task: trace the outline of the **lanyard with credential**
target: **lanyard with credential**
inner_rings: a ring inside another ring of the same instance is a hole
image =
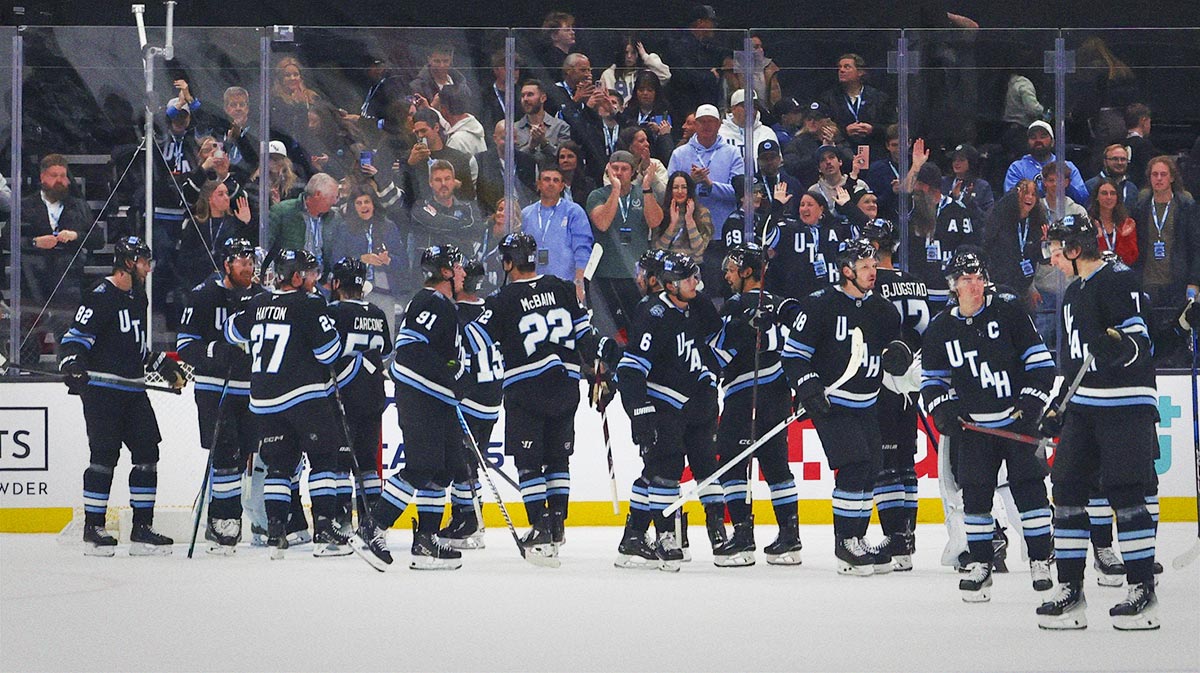
[[[1018,234],[1019,250],[1022,255],[1024,255],[1025,248],[1028,236],[1030,226],[1028,217],[1018,223],[1017,234]]]
[[[631,193],[623,197],[618,197],[618,203],[621,220],[621,224],[626,224],[628,221],[628,215],[633,195],[632,190]]]
[[[543,246],[547,246],[547,231],[549,226],[552,225],[557,213],[557,208],[562,201],[561,197],[550,210],[549,223],[545,222],[543,218],[543,212],[545,209],[539,202],[537,212],[540,237],[539,243]]]
[[[846,96],[847,106],[857,123],[859,120],[859,114],[862,102],[862,94],[861,91],[857,99],[853,99],[848,95]]]
[[[1171,203],[1169,200],[1164,206],[1162,218],[1160,219],[1155,208],[1153,202],[1151,205],[1151,212],[1158,234],[1158,239],[1159,241],[1163,240],[1162,233],[1167,221],[1167,217]]]
[[[1111,237],[1108,232],[1102,232],[1106,242],[1108,250],[1115,251],[1115,247],[1117,236],[1117,228],[1114,222],[1114,228]]]

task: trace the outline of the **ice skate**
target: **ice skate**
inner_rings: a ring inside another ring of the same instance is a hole
[[[363,522],[349,540],[351,550],[359,556],[372,567],[382,573],[393,562],[393,558],[387,546],[386,537],[386,531],[378,527],[372,522]]]
[[[886,537],[878,543],[873,545],[867,542],[865,538],[861,539],[862,545],[865,551],[870,554],[873,560],[874,568],[873,572],[878,575],[891,573],[893,569],[890,551],[890,539]]]
[[[900,572],[910,571],[913,569],[912,556],[915,551],[915,534],[911,533],[902,533],[889,536],[893,570]]]
[[[207,550],[208,554],[220,556],[229,556],[235,554],[237,545],[241,538],[241,519],[208,519],[205,535],[205,539],[211,543]]]
[[[991,565],[985,562],[971,562],[967,569],[967,576],[959,581],[959,588],[962,593],[962,600],[969,603],[990,602],[990,590],[993,583]]]
[[[1120,630],[1157,630],[1161,624],[1157,612],[1157,601],[1154,587],[1149,583],[1129,584],[1126,598],[1108,611],[1112,619],[1114,628]]]
[[[349,544],[348,535],[333,522],[323,517],[318,517],[315,526],[317,531],[313,541],[314,546],[312,553],[314,557],[333,557],[344,556],[354,553]]]
[[[83,532],[84,554],[88,556],[109,557],[114,556],[117,544],[116,538],[109,534],[103,525],[85,526]]]
[[[713,563],[719,567],[747,567],[755,564],[754,552],[756,548],[753,526],[753,516],[749,516],[747,520],[735,523],[733,536],[726,541],[714,547],[713,552]]]
[[[485,548],[482,530],[475,521],[471,521],[464,518],[457,518],[453,517],[446,527],[440,530],[437,534],[438,539],[451,548],[461,550],[476,550]]]
[[[414,519],[413,526],[413,542],[411,548],[411,555],[410,568],[416,570],[452,570],[460,568],[462,564],[462,555],[460,551],[451,548],[443,543],[437,538],[435,533],[418,531],[417,523]]]
[[[992,565],[994,573],[1005,573],[1009,572],[1006,564],[1008,541],[1004,528],[1001,528],[997,522],[992,542],[993,546],[993,558]]]
[[[1030,560],[1030,568],[1032,584],[1035,591],[1047,591],[1053,588],[1054,585],[1051,573],[1051,560]]]
[[[1094,568],[1097,572],[1097,582],[1100,586],[1117,587],[1124,585],[1125,567],[1121,559],[1115,552],[1112,547],[1104,547],[1094,549]]]
[[[704,506],[705,514],[705,523],[707,535],[714,550],[729,539],[724,525],[725,503],[715,503]]]
[[[618,557],[614,563],[615,567],[625,569],[657,569],[661,567],[661,561],[656,552],[647,542],[644,535],[632,530],[627,526],[624,532],[624,536],[618,548]]]
[[[284,529],[284,524],[281,522],[269,522],[268,529],[267,546],[269,550],[269,558],[272,560],[281,560],[285,558],[286,551],[289,547],[288,537]]]
[[[1039,629],[1060,630],[1083,629],[1087,627],[1086,608],[1086,602],[1081,583],[1067,583],[1058,585],[1056,592],[1049,599],[1036,609]]]
[[[840,574],[858,576],[869,576],[875,573],[874,557],[863,547],[861,539],[852,537],[836,540],[835,547],[835,556],[837,560],[837,572]]]
[[[130,556],[163,556],[173,554],[173,539],[155,532],[149,524],[135,524],[130,534],[130,540],[131,544],[129,552]]]
[[[557,556],[557,548],[553,540],[553,526],[552,515],[549,511],[545,511],[521,541],[527,552],[535,555],[552,558]]]
[[[660,562],[659,569],[668,572],[679,572],[683,559],[683,552],[673,531],[663,531],[658,534],[658,538],[654,550]]]
[[[800,565],[802,561],[801,556],[802,544],[799,536],[798,525],[798,517],[790,516],[784,520],[779,522],[779,531],[775,540],[764,548],[764,552],[767,563],[773,565]]]

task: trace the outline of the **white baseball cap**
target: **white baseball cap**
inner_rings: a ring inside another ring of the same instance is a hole
[[[730,99],[730,107],[736,106],[744,103],[745,97],[745,89],[740,89],[732,92]],[[756,100],[756,95],[752,93],[752,100]]]
[[[709,104],[703,104],[698,107],[695,112],[695,119],[698,120],[704,117],[711,117],[720,120],[720,115],[716,106]]]
[[[287,151],[283,142],[278,140],[269,141],[268,150],[268,154],[275,154],[287,156]]]
[[[1027,129],[1027,134],[1036,129],[1041,129],[1047,133],[1052,139],[1054,136],[1054,131],[1051,125],[1045,121],[1041,120],[1037,120],[1032,122]]]

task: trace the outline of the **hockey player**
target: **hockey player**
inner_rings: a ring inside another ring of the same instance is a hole
[[[790,412],[790,390],[780,362],[783,340],[779,326],[774,321],[780,300],[761,289],[766,263],[765,251],[757,243],[744,243],[730,248],[724,262],[724,279],[734,294],[722,307],[723,327],[710,344],[722,367],[723,407],[717,433],[717,451],[724,461],[737,454],[761,435],[787,418]],[[756,450],[755,455],[768,483],[779,529],[777,539],[764,549],[768,564],[799,566],[801,545],[798,526],[798,490],[789,465],[786,433],[780,433]],[[721,483],[734,529],[733,536],[714,550],[714,564],[725,567],[753,565],[755,546],[751,505],[747,496],[750,486],[747,480],[751,460],[747,458],[744,465],[735,466],[723,476]]]
[[[978,254],[959,251],[947,266],[947,283],[958,304],[937,316],[924,334],[922,396],[940,431],[956,436],[954,459],[956,481],[962,486],[967,537],[971,560],[959,585],[964,602],[989,601],[994,548],[992,542],[995,522],[990,513],[1001,461],[1006,465],[1009,487],[1018,506],[1035,590],[1046,591],[1054,586],[1050,574],[1051,539],[1050,532],[1051,516],[1045,487],[1046,463],[1036,446],[961,428],[964,419],[980,426],[1031,434],[1048,400],[1054,381],[1053,361],[1027,313],[1014,300],[987,291],[987,271]]]
[[[640,303],[633,320],[629,343],[618,367],[618,384],[624,408],[630,419],[633,440],[641,449],[645,469],[633,483],[629,514],[615,565],[621,568],[658,568],[676,572],[684,556],[671,524],[661,513],[679,495],[684,457],[688,457],[698,480],[715,471],[715,455],[712,444],[717,414],[715,359],[707,343],[706,327],[693,313],[689,302],[696,301],[699,269],[689,257],[671,252],[664,257],[657,275],[665,291]],[[658,535],[652,548],[644,537],[653,518]],[[715,549],[721,543],[709,534]]]
[[[354,483],[359,490],[355,500],[360,521],[366,519],[368,509],[374,506],[379,497],[382,483],[377,463],[382,431],[382,415],[386,407],[384,359],[392,352],[392,342],[386,314],[376,305],[365,301],[363,290],[367,275],[367,266],[357,258],[342,258],[332,268],[331,295],[334,300],[329,310],[342,341],[341,356],[334,366],[350,434],[350,453],[340,454],[335,476],[337,493],[337,526],[318,526],[314,539],[314,556],[339,556],[353,553],[346,544],[351,528],[351,486],[350,473],[354,470]],[[310,473],[310,495],[325,478]]]
[[[882,468],[875,481],[873,497],[884,535],[888,542],[894,570],[911,571],[918,508],[917,483],[914,460],[916,452],[916,430],[919,411],[915,394],[919,387],[919,361],[903,376],[895,377],[885,373],[879,395],[879,416],[882,445]],[[904,341],[917,346],[932,317],[925,283],[908,273],[895,268],[893,259],[899,243],[899,236],[894,224],[889,220],[875,219],[862,226],[863,236],[877,248],[878,264],[875,292],[893,304],[901,316]]]
[[[332,529],[336,514],[335,479],[338,454],[346,442],[331,399],[333,385],[329,368],[341,352],[341,341],[324,299],[312,291],[321,272],[315,256],[304,250],[282,249],[273,265],[279,289],[254,297],[225,323],[224,334],[231,344],[248,344],[252,360],[250,370],[250,412],[257,415],[258,448],[267,470],[264,491],[271,559],[281,559],[289,545],[287,531],[292,498],[292,481],[302,457],[306,456],[312,473],[320,478],[309,482],[315,529],[319,532]]]
[[[460,408],[471,434],[482,452],[490,445],[493,428],[498,418],[503,396],[504,360],[498,348],[493,345],[472,355],[468,378]],[[451,520],[438,534],[438,538],[455,549],[480,549],[484,547],[483,525],[478,516],[480,504],[479,497],[481,486],[478,480],[478,461],[472,450],[465,446],[454,462],[454,481],[451,488]],[[482,261],[470,260],[465,263],[463,288],[456,303],[459,323],[463,328],[483,314],[485,303],[479,294],[486,272]]]
[[[118,541],[104,529],[113,475],[123,444],[130,449],[132,468],[129,476],[130,502],[133,512],[130,555],[170,555],[173,540],[152,530],[157,481],[158,445],[161,440],[157,420],[146,393],[137,387],[121,385],[121,378],[133,384],[142,383],[147,367],[160,373],[173,387],[181,388],[187,379],[178,365],[164,354],[147,350],[141,317],[146,313],[145,281],[152,268],[152,250],[139,238],[131,235],[115,242],[113,272],[84,295],[71,326],[61,338],[61,368],[69,393],[81,396],[89,441],[90,463],[84,472],[83,489],[85,516],[83,537],[85,555],[112,557]],[[104,381],[90,379],[89,371],[106,374]]]
[[[597,356],[598,340],[585,309],[579,303],[572,283],[537,272],[538,242],[525,232],[507,235],[500,245],[501,260],[510,282],[486,299],[484,311],[465,330],[472,355],[497,346],[503,357],[504,369],[505,451],[514,458],[526,512],[532,527],[522,542],[531,553],[554,556],[563,543],[570,490],[569,460],[574,450],[574,420],[580,397],[581,362],[593,362]]]
[[[840,272],[834,268],[840,239],[836,218],[828,214],[828,205],[823,195],[808,191],[799,197],[798,219],[782,214],[783,205],[793,197],[785,193],[777,194],[768,239],[774,242],[774,256],[766,277],[766,290],[777,296],[799,299],[828,286],[840,279]]]
[[[868,239],[857,239],[844,243],[836,261],[842,280],[839,285],[821,290],[801,300],[784,347],[783,363],[797,399],[813,421],[831,469],[836,471],[833,504],[835,551],[839,573],[863,576],[891,571],[891,559],[884,545],[873,547],[864,542],[872,506],[872,488],[881,463],[881,442],[876,405],[882,372],[898,376],[904,374],[912,360],[912,348],[901,340],[901,317],[892,304],[873,292],[876,280],[876,251]],[[861,331],[865,348],[860,360],[854,360],[852,330]],[[846,372],[853,373],[841,386],[828,388]]]
[[[395,384],[397,412],[404,439],[405,467],[386,480],[380,499],[350,541],[353,548],[366,562],[382,572],[393,560],[386,543],[386,532],[415,499],[417,509],[409,568],[420,570],[452,570],[461,567],[461,552],[447,546],[436,536],[445,510],[446,490],[452,479],[453,463],[459,454],[464,437],[457,415],[460,380],[464,372],[462,344],[454,298],[462,287],[465,274],[459,249],[452,245],[434,245],[421,254],[421,268],[426,278],[424,285],[409,302],[395,342],[396,353],[390,371]]]
[[[1066,339],[1062,367],[1065,381],[1071,381],[1089,356],[1094,357],[1062,416],[1048,412],[1039,426],[1043,436],[1060,436],[1053,471],[1055,553],[1059,585],[1054,595],[1037,609],[1040,628],[1076,629],[1087,627],[1083,582],[1089,533],[1088,495],[1096,476],[1116,515],[1118,540],[1126,570],[1127,598],[1109,610],[1115,628],[1123,630],[1159,628],[1153,573],[1156,526],[1144,499],[1157,445],[1157,396],[1148,330],[1140,311],[1141,292],[1131,271],[1118,271],[1100,259],[1095,225],[1084,216],[1067,216],[1049,227],[1043,250],[1055,267],[1074,278],[1064,293],[1060,333]]]
[[[255,281],[255,250],[247,239],[231,238],[223,241],[221,258],[222,272],[207,279],[190,292],[176,341],[176,349],[181,359],[194,367],[193,372],[201,448],[213,452],[211,480],[211,499],[205,537],[211,544],[208,549],[209,554],[232,555],[240,539],[243,508],[241,498],[242,475],[257,446],[257,434],[254,428],[254,415],[249,412],[251,358],[244,350],[227,342],[222,332],[227,317],[240,310],[245,302],[264,290]],[[213,437],[219,419],[221,437]]]

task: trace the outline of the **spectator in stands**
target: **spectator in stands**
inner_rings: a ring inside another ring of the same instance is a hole
[[[864,193],[860,192],[857,199],[852,198],[851,202],[858,210],[862,215],[865,221],[870,221],[879,218],[878,198],[876,194],[869,192]]]
[[[1184,301],[1187,289],[1200,289],[1200,220],[1194,198],[1183,187],[1175,160],[1168,156],[1158,156],[1148,161],[1146,178],[1149,186],[1143,193],[1133,216],[1137,224],[1137,239],[1142,275],[1143,291],[1149,295],[1152,307],[1175,307]]]
[[[1038,99],[1036,89],[1030,75],[1033,73],[1015,72],[1008,77],[1001,122],[1005,125],[1002,141],[1007,157],[1019,157],[1025,151],[1028,132],[1034,122],[1043,120],[1046,110]],[[1011,190],[1012,186],[1006,183],[1005,192]]]
[[[457,183],[453,195],[464,201],[473,201],[475,197],[475,177],[478,173],[478,168],[474,157],[446,145],[438,115],[431,108],[423,108],[413,115],[413,132],[417,139],[410,150],[406,163],[402,189],[416,201],[430,198],[430,172],[432,164],[440,159],[453,165]]]
[[[598,319],[607,328],[600,331],[609,334],[628,329],[630,316],[642,297],[634,280],[637,261],[649,247],[650,231],[658,226],[664,217],[661,205],[655,200],[652,187],[653,176],[645,176],[638,182],[633,169],[638,159],[631,153],[620,149],[610,157],[606,172],[607,184],[593,191],[588,197],[586,210],[591,220],[593,239],[603,247],[603,252],[589,288]]]
[[[1193,194],[1200,194],[1200,137],[1197,137],[1192,147],[1188,153],[1180,159],[1179,165],[1182,181],[1185,189]]]
[[[732,93],[729,101],[730,105],[730,113],[723,121],[719,131],[720,138],[733,147],[739,154],[743,154],[743,147],[745,146],[744,129],[747,114],[752,115],[751,160],[756,163],[757,159],[757,145],[767,140],[778,142],[775,132],[769,127],[764,125],[759,117],[757,107],[753,98],[749,105],[745,104],[745,89],[738,89]]]
[[[94,216],[87,202],[69,193],[71,181],[66,158],[59,154],[46,154],[39,163],[39,191],[21,200],[21,295],[29,314],[22,316],[22,334],[33,334],[24,340],[22,354],[28,362],[35,363],[40,356],[43,334],[50,333],[57,338],[65,331],[79,302],[84,282],[83,270],[88,260],[88,252],[97,250],[104,245],[102,231],[93,229]],[[9,249],[8,230],[4,230],[4,240],[0,245],[5,250]],[[44,313],[35,327],[32,321],[45,308]]]
[[[1129,151],[1122,143],[1113,143],[1104,148],[1103,159],[1104,166],[1099,174],[1086,181],[1085,185],[1089,194],[1094,197],[1099,184],[1106,180],[1111,180],[1118,185],[1118,192],[1126,210],[1131,210],[1136,207],[1138,198],[1138,187],[1129,177],[1128,173],[1129,165]]]
[[[844,208],[856,193],[871,191],[866,183],[857,176],[867,168],[865,151],[858,151],[851,160],[851,170],[848,176],[842,169],[844,161],[841,150],[837,146],[825,145],[818,150],[818,179],[809,189],[809,191],[822,194],[825,198],[829,211],[833,215],[841,214],[840,209]]]
[[[877,197],[878,210],[882,213],[881,217],[894,222],[898,221],[900,184],[899,172],[900,156],[899,126],[891,123],[886,130],[886,156],[878,158],[870,164],[864,176],[864,180],[870,189]]]
[[[268,176],[268,182],[270,191],[269,200],[272,207],[281,201],[297,198],[303,190],[298,184],[298,179],[291,161],[287,155],[285,145],[280,141],[274,140],[269,143]]]
[[[180,185],[183,195],[190,203],[194,203],[199,199],[206,182],[215,181],[225,184],[227,188],[226,199],[235,199],[243,194],[243,187],[247,182],[247,175],[239,169],[232,166],[230,158],[219,141],[214,136],[204,136],[198,139],[199,148],[198,157],[199,165],[192,171],[181,177]]]
[[[547,81],[557,76],[568,54],[572,53],[576,43],[575,24],[575,17],[571,14],[559,11],[552,11],[546,15],[542,25],[542,42],[535,47],[535,56],[542,69],[538,76]]]
[[[711,5],[695,5],[688,12],[688,29],[682,37],[670,42],[667,51],[667,60],[673,67],[670,94],[673,117],[681,119],[704,104],[715,106],[721,103],[721,77],[719,72],[730,55],[728,51],[714,44],[715,30],[717,23],[717,15]]]
[[[1051,160],[1043,168],[1043,183],[1044,195],[1042,200],[1048,214],[1054,219],[1058,219],[1058,209],[1055,195],[1057,187],[1057,162]],[[1068,195],[1064,194],[1064,200],[1062,212],[1065,215],[1086,215],[1087,211],[1085,207],[1077,202]]]
[[[192,210],[193,217],[184,226],[180,239],[178,258],[179,279],[184,289],[193,287],[221,268],[221,251],[223,242],[228,238],[244,238],[256,244],[258,239],[258,226],[253,217],[248,198],[244,193],[232,201],[226,182],[211,180],[202,184]]]
[[[675,145],[672,135],[672,118],[662,85],[657,76],[648,71],[640,71],[635,78],[633,98],[624,111],[624,124],[631,126],[640,126],[646,130],[653,155],[662,161],[667,161]]]
[[[753,76],[753,90],[755,94],[755,100],[768,109],[774,106],[783,97],[779,80],[780,68],[765,53],[763,37],[762,33],[752,33],[751,40],[754,55]]]
[[[1127,130],[1124,124],[1124,108],[1137,97],[1137,83],[1132,69],[1112,52],[1102,37],[1094,35],[1083,40],[1076,53],[1077,68],[1073,75],[1068,75],[1067,101],[1071,101],[1071,118],[1086,120],[1091,133],[1092,157],[1103,157],[1107,146],[1123,139]],[[1129,203],[1127,207],[1133,207],[1137,203]],[[1089,187],[1089,194],[1095,191]]]
[[[175,262],[180,233],[187,218],[187,208],[194,199],[195,192],[186,197],[181,188],[187,177],[200,163],[198,139],[189,106],[174,97],[165,108],[166,131],[158,142],[158,150],[163,160],[154,162],[155,179],[153,189],[153,252],[155,260],[155,277],[152,301],[165,312],[168,329],[174,329],[182,309],[180,303],[186,290],[177,279]]]
[[[354,125],[343,117],[335,107],[323,101],[319,101],[308,107],[307,115],[308,123],[306,132],[303,137],[301,155],[307,162],[308,173],[325,172],[338,179],[356,171],[359,160],[359,152],[363,147],[357,130]]]
[[[389,179],[400,187],[404,186],[405,170],[416,138],[412,131],[413,122],[414,104],[409,101],[403,100],[390,103],[384,112],[381,121],[380,132],[375,141],[375,154],[372,160],[374,165],[391,175],[381,179]],[[398,221],[396,212],[389,208],[389,215],[394,221]],[[411,198],[406,204],[411,203]]]
[[[838,145],[840,141],[837,126],[819,102],[813,100],[803,112],[803,126],[784,148],[784,165],[787,171],[807,186],[815,182],[818,172],[818,151],[821,147]]]
[[[1027,135],[1029,153],[1011,163],[1007,170],[1004,184],[1006,192],[1014,188],[1019,181],[1025,179],[1033,180],[1039,189],[1039,194],[1043,193],[1043,166],[1057,159],[1053,151],[1054,140],[1053,130],[1050,124],[1044,121],[1038,120],[1029,125]],[[1078,169],[1071,161],[1064,161],[1063,166],[1067,182],[1065,194],[1077,202],[1087,202],[1088,198],[1087,188]]]
[[[1097,183],[1088,211],[1089,218],[1097,226],[1100,251],[1110,250],[1115,252],[1127,266],[1134,267],[1139,259],[1136,224],[1120,197],[1121,185],[1115,178],[1106,178]]]
[[[1130,178],[1141,188],[1147,187],[1147,167],[1150,160],[1163,154],[1153,143],[1149,138],[1152,124],[1152,113],[1149,107],[1140,103],[1135,103],[1126,107],[1124,117],[1127,134],[1123,142],[1127,149],[1129,161],[1128,172]]]
[[[539,273],[555,276],[575,284],[577,296],[581,304],[585,301],[584,270],[591,255],[594,240],[586,212],[575,202],[562,196],[565,186],[561,170],[556,166],[543,167],[538,179],[539,201],[524,208],[521,213],[522,231],[533,236],[538,244],[538,260],[537,269]]]
[[[1024,300],[1031,313],[1041,301],[1041,297],[1032,284],[1037,265],[1044,263],[1040,245],[1043,229],[1049,222],[1045,208],[1038,196],[1036,183],[1031,179],[1021,179],[1014,188],[997,201],[985,230],[983,247],[989,258],[988,262],[990,278],[999,286],[1009,288]]]
[[[710,223],[722,225],[739,202],[731,187],[732,177],[746,172],[741,154],[719,138],[720,120],[716,106],[705,104],[696,109],[696,133],[687,143],[679,147],[672,153],[667,168],[669,176],[681,171],[688,173],[694,185],[688,187],[689,198],[694,198],[710,212]],[[703,280],[711,287],[720,287],[721,266],[725,252],[722,230],[710,231],[711,242],[704,258],[702,273],[709,273]],[[673,179],[669,183],[668,195],[672,193]],[[688,243],[695,243],[695,239],[689,237]]]
[[[490,60],[490,64],[493,82],[482,95],[482,106],[479,116],[480,123],[486,128],[494,128],[495,124],[506,119],[505,97],[507,72],[506,65],[506,54],[502,48],[492,53]],[[525,58],[519,53],[514,55],[514,67],[513,80],[515,108],[520,109],[522,74],[525,69]]]
[[[521,85],[520,102],[525,115],[515,123],[515,139],[517,149],[530,155],[541,165],[553,163],[557,160],[557,152],[560,145],[570,139],[570,129],[565,121],[546,113],[545,106],[547,98],[543,84],[537,80],[528,80]]]
[[[226,89],[223,95],[224,117],[213,131],[222,140],[224,152],[228,155],[231,164],[247,175],[254,171],[258,164],[258,138],[250,132],[250,104],[248,91],[240,86],[233,86]]]
[[[967,144],[959,144],[950,153],[951,173],[943,179],[942,192],[965,205],[972,216],[972,220],[982,226],[985,222],[995,204],[995,198],[990,184],[980,176],[980,154],[974,146]]]
[[[444,87],[435,99],[435,106],[445,120],[443,127],[445,133],[447,146],[473,156],[485,151],[487,147],[484,129],[476,117],[468,112],[470,101],[464,97],[464,90],[457,85]]]
[[[793,137],[801,131],[804,123],[804,110],[795,98],[787,97],[780,100],[772,107],[771,114],[778,121],[770,127],[775,131],[780,146],[786,148]]]
[[[853,150],[864,144],[870,146],[873,156],[883,156],[885,145],[885,132],[887,125],[896,122],[896,112],[894,104],[886,94],[867,83],[866,61],[858,54],[846,53],[837,60],[837,74],[838,84],[824,93],[819,100],[822,106],[829,111],[839,130],[845,137]]]
[[[400,102],[409,97],[408,81],[399,74],[390,70],[385,59],[377,57],[368,57],[366,72],[366,80],[371,83],[367,89],[358,115],[372,124],[377,124],[383,118],[388,107],[395,102]]]
[[[628,35],[624,40],[612,64],[602,72],[600,80],[604,90],[616,90],[621,97],[623,105],[628,105],[633,98],[636,87],[636,78],[643,70],[654,75],[661,85],[667,85],[671,78],[670,68],[664,63],[659,55],[647,52],[642,42],[632,35]]]
[[[505,123],[502,119],[494,125],[493,140],[494,148],[476,155],[479,174],[477,186],[477,200],[484,213],[492,213],[496,203],[504,199],[505,151]],[[517,151],[513,153],[516,167],[516,196],[518,205],[522,207],[532,202],[536,196],[536,185],[537,165],[533,158],[525,153]]]
[[[547,97],[546,111],[570,123],[569,115],[571,109],[577,111],[589,104],[591,98],[597,89],[593,80],[590,61],[587,56],[579,53],[573,53],[568,55],[562,64],[561,77],[546,93]]]
[[[270,117],[272,139],[282,140],[288,147],[290,158],[295,162],[301,159],[297,153],[302,137],[308,127],[307,110],[321,97],[306,85],[299,61],[294,56],[285,56],[277,62],[273,76]]]
[[[571,127],[573,139],[583,148],[588,175],[595,182],[603,179],[608,158],[617,148],[622,128],[621,97],[616,91],[606,91],[597,87],[584,106],[577,108],[571,107],[563,110],[564,118]]]
[[[409,87],[414,94],[419,94],[428,101],[432,101],[442,88],[453,85],[459,87],[463,100],[475,100],[474,86],[464,73],[453,67],[454,49],[447,44],[439,43],[432,47],[428,56],[426,65],[421,69],[416,78],[410,82]]]
[[[688,143],[694,135],[696,130],[696,124],[695,113],[688,113],[680,127],[681,131],[680,139],[676,146],[677,147]]]
[[[366,297],[367,301],[380,307],[387,318],[390,331],[394,328],[397,299],[407,295],[404,288],[406,254],[404,238],[392,220],[388,219],[374,189],[367,185],[359,185],[349,192],[350,207],[344,217],[345,225],[335,230],[331,247],[331,257],[337,260],[345,258],[358,259],[366,265],[366,280],[372,283],[373,289]]]
[[[661,201],[666,191],[668,173],[666,168],[661,161],[651,155],[649,133],[643,127],[626,127],[621,132],[617,147],[621,150],[629,151],[634,157],[633,169],[634,173],[633,180],[635,184],[640,184],[647,174],[651,174],[651,185],[654,200]],[[604,183],[608,185],[608,179],[606,174]]]
[[[661,208],[663,215],[662,223],[653,231],[655,249],[678,252],[689,256],[698,263],[708,264],[706,251],[712,247],[710,241],[715,241],[712,214],[697,197],[695,181],[690,173],[683,171],[675,171],[670,175],[667,194]]]
[[[316,256],[323,269],[329,269],[337,260],[328,259],[330,250],[328,245],[333,239],[332,232],[341,227],[341,219],[333,208],[338,199],[338,182],[328,174],[318,173],[309,179],[303,194],[295,199],[281,201],[269,210],[269,238],[267,242],[270,250],[304,249]]]
[[[428,195],[415,202],[411,211],[411,230],[408,241],[409,263],[408,267],[415,272],[419,269],[419,257],[428,246],[448,243],[457,245],[466,259],[477,258],[482,254],[486,227],[485,221],[474,202],[458,195],[455,187],[457,183],[455,165],[444,159],[437,159],[428,165],[426,185],[422,192]]]
[[[753,177],[756,185],[761,185],[767,195],[774,195],[778,184],[784,184],[789,197],[785,202],[785,210],[790,214],[794,215],[799,201],[798,197],[804,190],[804,186],[797,179],[786,172],[783,168],[783,161],[779,142],[766,138],[757,145],[757,171]]]
[[[595,183],[590,176],[585,164],[583,149],[573,141],[564,141],[558,150],[556,165],[562,179],[563,188],[562,193],[563,197],[576,203],[582,207],[586,206],[588,196],[595,188]]]

